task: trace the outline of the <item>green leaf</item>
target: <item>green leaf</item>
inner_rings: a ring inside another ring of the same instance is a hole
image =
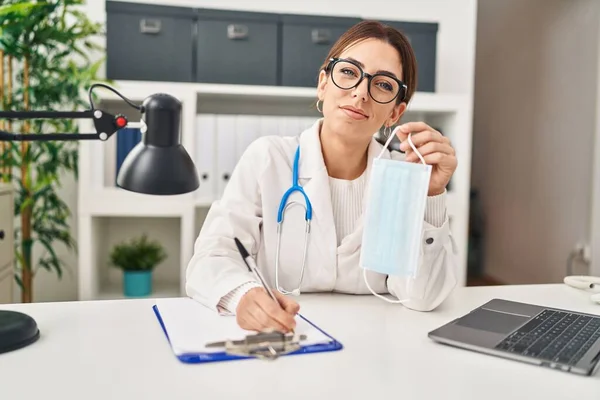
[[[14,277],[17,284],[21,289],[23,288],[23,284],[21,279],[19,275],[18,274],[14,274]]]
[[[27,92],[30,110],[84,110],[90,108],[87,97],[87,89],[92,83],[104,81],[97,76],[104,61],[104,49],[97,39],[105,34],[103,25],[92,20],[82,10],[83,0],[38,1],[14,0],[0,0],[0,47],[5,53],[5,61],[12,57],[14,74],[12,95],[9,99],[6,91],[0,102],[0,109],[25,110],[25,77],[23,65],[26,57],[28,62],[29,79]],[[15,269],[20,272],[25,264],[47,269],[62,277],[66,264],[56,256],[57,245],[64,245],[72,251],[77,251],[76,241],[71,235],[70,219],[71,211],[58,193],[64,175],[71,175],[78,179],[78,142],[47,142],[33,141],[22,147],[22,143],[8,143],[0,157],[0,166],[10,166],[14,174],[1,178],[12,182],[15,188],[15,218],[25,210],[31,210],[31,227],[33,240],[24,240],[22,226],[15,226]],[[54,120],[29,120],[29,134],[66,133],[78,133],[77,121],[68,119]],[[24,126],[22,121],[13,121],[10,132],[22,132]],[[31,248],[34,244],[42,249],[44,254],[40,256]],[[27,175],[21,177],[21,167],[25,167]],[[34,253],[38,260],[29,260]]]
[[[50,254],[50,258],[42,258],[39,262],[39,264],[45,267],[51,267],[56,271],[59,277],[62,277],[62,270],[56,254],[50,242],[47,238],[39,238],[38,240],[43,246]],[[52,268],[48,268],[49,271]]]
[[[145,233],[141,237],[132,239],[128,242],[126,242],[116,245],[111,252],[110,257],[110,262],[112,266],[120,268],[123,270],[152,270],[167,257],[165,250],[159,242],[149,240]]]
[[[4,5],[0,5],[0,17],[5,16],[9,14],[18,14],[21,16],[26,16],[30,13],[33,8],[43,6],[48,3],[42,2],[37,3],[23,3]]]

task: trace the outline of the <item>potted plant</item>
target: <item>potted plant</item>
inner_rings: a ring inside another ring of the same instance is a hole
[[[96,39],[104,34],[102,24],[93,21],[80,10],[85,0],[0,0],[0,111],[45,111],[49,110],[80,111],[90,108],[84,91],[93,83],[101,80],[97,74],[103,60],[103,47],[96,44]],[[59,192],[65,178],[77,178],[78,146],[76,141],[24,141],[20,142],[0,142],[0,181],[12,184],[16,188],[15,207],[15,278],[21,289],[21,300],[25,303],[32,302],[34,277],[39,268],[54,271],[60,279],[68,266],[61,258],[57,250],[61,245],[72,251],[77,251],[75,240],[71,234],[71,211]],[[52,133],[79,133],[79,127],[74,119],[0,120],[0,130],[34,135]]]
[[[167,257],[164,248],[156,241],[152,241],[148,239],[147,234],[144,234],[140,237],[131,239],[129,242],[124,242],[115,246],[111,252],[110,257],[111,265],[123,271],[123,287],[124,295],[128,297],[139,297],[149,295],[152,291],[152,273],[155,267],[159,264]]]

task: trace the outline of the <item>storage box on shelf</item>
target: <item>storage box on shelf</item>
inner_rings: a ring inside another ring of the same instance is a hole
[[[193,82],[193,47],[194,13],[191,8],[149,5],[107,1],[106,6],[107,15],[106,22],[106,43],[107,55],[106,74],[109,79],[133,80],[178,81]]]
[[[281,86],[316,87],[318,78],[318,72],[321,65],[326,58],[330,48],[341,35],[353,25],[361,21],[357,18],[312,16],[301,15],[281,15]]]

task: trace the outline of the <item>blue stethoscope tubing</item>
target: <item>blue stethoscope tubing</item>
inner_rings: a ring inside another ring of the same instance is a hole
[[[294,158],[292,174],[292,185],[284,194],[281,200],[277,216],[277,242],[275,266],[275,276],[277,289],[283,294],[300,295],[300,286],[304,276],[306,257],[307,253],[308,241],[310,234],[310,226],[312,218],[312,206],[310,201],[303,188],[298,183],[298,166],[300,154],[300,146],[298,146]],[[285,211],[292,205],[301,205],[305,210],[305,218],[306,224],[303,257],[300,280],[296,289],[289,291],[280,286],[278,276],[280,252],[281,236],[283,225]],[[296,191],[302,194],[306,204],[295,202],[288,203],[288,199],[291,194]]]

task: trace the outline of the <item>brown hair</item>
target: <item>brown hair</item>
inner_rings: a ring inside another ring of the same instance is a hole
[[[408,104],[416,89],[417,83],[417,68],[416,57],[408,39],[403,33],[392,27],[376,21],[366,20],[358,23],[353,26],[342,35],[331,48],[320,70],[325,70],[329,63],[330,58],[337,58],[348,47],[360,41],[368,39],[379,39],[393,46],[399,54],[402,65],[403,76],[399,78],[407,85],[407,91],[403,100],[399,95],[396,101],[397,105],[403,101]]]

